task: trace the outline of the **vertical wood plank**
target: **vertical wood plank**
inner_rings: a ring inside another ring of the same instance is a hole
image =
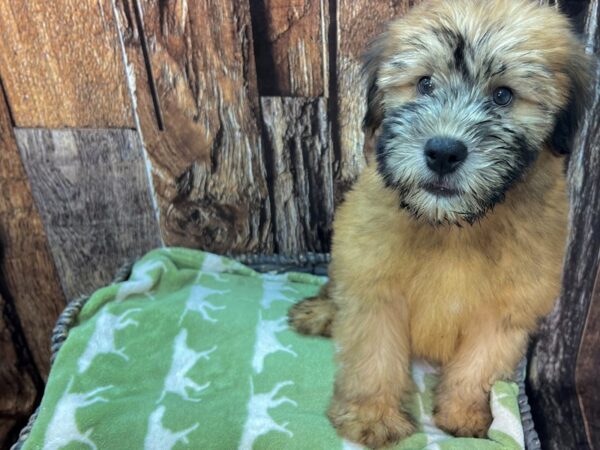
[[[122,58],[119,49],[117,30],[114,23],[110,0],[85,1],[73,0],[34,0],[22,1],[0,0],[0,73],[16,125],[23,127],[133,127],[134,125]]]
[[[580,363],[586,364],[585,360],[578,360],[578,354],[585,355],[587,350],[597,354],[597,349],[580,349],[580,345],[585,345],[584,327],[593,297],[594,281],[600,262],[600,68],[597,67],[591,94],[591,104],[581,128],[576,149],[570,159],[568,178],[570,189],[571,211],[571,226],[563,275],[562,292],[555,310],[544,322],[532,351],[529,379],[532,406],[535,423],[545,448],[553,450],[574,449],[587,449],[596,443],[588,441],[585,429],[586,417],[582,415],[583,396],[591,398],[589,391],[598,392],[598,383],[585,378],[585,372],[579,371],[579,380],[576,379]],[[600,16],[600,5],[598,0],[588,1],[585,35],[587,48],[598,58],[600,48],[600,31],[598,27]],[[596,365],[600,362],[596,355]]]
[[[600,269],[597,275],[584,330],[577,359],[576,380],[577,391],[583,417],[587,439],[592,449],[598,449],[600,444],[600,386],[598,382],[598,370],[600,363]]]
[[[33,412],[38,396],[43,389],[43,384],[30,358],[30,353],[24,340],[17,315],[13,305],[9,304],[0,292],[0,353],[1,357],[0,362],[0,449],[8,449],[16,439],[21,428],[27,421],[29,415]]]
[[[258,93],[253,53],[252,34],[248,1],[214,0],[200,2],[144,0],[139,2],[140,20],[136,17],[136,3],[129,0],[117,1],[117,15],[129,63],[135,74],[135,89],[140,127],[152,167],[154,185],[161,213],[161,229],[166,244],[200,248],[218,252],[271,252],[273,248],[269,197],[266,180],[265,159],[260,138]],[[154,89],[160,102],[159,112],[164,121],[160,130],[151,94]],[[144,62],[144,45],[149,58]]]
[[[160,244],[159,230],[150,197],[147,176],[138,134],[133,130],[112,129],[98,130],[71,129],[67,130],[16,129],[16,138],[31,184],[34,197],[41,213],[63,288],[69,298],[84,294],[88,294],[110,282],[118,268],[130,259],[139,256]]]
[[[290,96],[311,97],[324,96],[326,92],[325,65],[327,54],[324,54],[327,43],[327,32],[328,12],[327,1],[319,0],[256,0],[250,2],[259,93],[264,96]]]
[[[273,229],[276,253],[297,254],[309,251],[323,252],[328,251],[333,217],[333,200],[332,155],[325,99],[321,98],[312,99],[296,98],[265,97],[261,99],[263,118],[263,128],[270,160],[269,169],[272,204],[274,215],[274,229]]]
[[[48,375],[50,363],[50,335],[56,319],[66,304],[40,216],[35,206],[27,177],[21,161],[3,95],[0,88],[0,184],[2,188],[0,192],[0,245],[3,254],[0,260],[1,275],[15,303],[16,312],[21,320],[26,340],[33,354],[35,363],[43,378]]]
[[[384,29],[386,22],[405,13],[420,0],[394,0],[376,3],[368,0],[338,0],[336,10],[337,29],[334,60],[332,71],[335,76],[336,87],[331,92],[335,112],[332,116],[333,139],[336,152],[336,201],[340,200],[345,192],[353,183],[365,164],[365,156],[363,152],[364,136],[362,129],[362,120],[366,111],[366,90],[361,74],[361,58],[369,42]]]

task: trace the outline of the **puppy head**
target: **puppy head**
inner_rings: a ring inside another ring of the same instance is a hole
[[[388,186],[399,191],[401,205],[414,215],[433,223],[472,223],[503,199],[506,193],[535,163],[539,152],[568,153],[582,108],[580,102],[588,85],[588,59],[565,17],[552,8],[524,0],[433,0],[413,9],[407,16],[390,24],[389,28],[373,43],[366,57],[365,69],[369,82],[368,109],[364,124],[367,129],[381,128],[377,151],[378,170]]]

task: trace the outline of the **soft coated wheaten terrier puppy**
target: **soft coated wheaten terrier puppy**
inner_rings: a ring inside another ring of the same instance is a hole
[[[435,421],[440,428],[459,436],[483,436],[490,425],[489,392],[494,381],[510,376],[524,353],[528,339],[539,319],[550,311],[559,292],[568,210],[562,155],[568,153],[581,111],[582,94],[587,85],[588,61],[566,18],[553,8],[522,0],[433,0],[414,8],[408,15],[391,23],[367,53],[365,69],[368,79],[368,110],[365,121],[366,130],[378,130],[376,161],[366,168],[336,214],[329,283],[317,297],[298,303],[290,311],[290,324],[302,334],[332,335],[337,345],[338,372],[328,416],[340,435],[370,447],[387,446],[412,433],[415,427],[402,408],[411,390],[410,361],[415,356],[441,365],[441,377],[435,402]]]

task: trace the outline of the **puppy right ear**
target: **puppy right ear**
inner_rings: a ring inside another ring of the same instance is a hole
[[[587,108],[590,102],[591,94],[590,88],[595,70],[597,62],[587,55],[582,48],[576,47],[578,51],[573,51],[573,57],[567,68],[567,74],[570,80],[569,99],[566,106],[559,112],[553,132],[550,139],[550,146],[554,153],[558,155],[567,155],[571,153],[577,131]]]
[[[374,39],[369,45],[366,53],[363,58],[363,67],[362,69],[363,77],[366,81],[366,94],[367,106],[366,113],[363,119],[363,131],[373,134],[380,126],[383,119],[383,113],[382,94],[378,86],[378,75],[380,64],[381,64],[386,33],[384,32]]]

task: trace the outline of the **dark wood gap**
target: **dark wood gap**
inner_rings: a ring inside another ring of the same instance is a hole
[[[259,96],[259,103],[258,107],[259,117],[258,124],[263,151],[263,161],[265,168],[265,177],[269,198],[271,234],[273,237],[273,254],[279,254],[281,250],[278,242],[276,238],[278,229],[275,211],[276,211],[275,192],[275,174],[273,157],[274,159],[274,150],[272,146],[264,122],[264,115],[262,101],[264,97]],[[251,2],[251,9],[254,2]],[[259,82],[259,91],[260,89],[260,80]]]
[[[268,40],[267,29],[269,25],[268,21],[268,17],[264,0],[249,1],[252,29],[254,54],[257,76],[258,92],[260,96],[276,96],[281,94],[281,86],[279,86],[278,79],[275,75],[277,70],[273,53],[273,49]]]
[[[160,131],[164,131],[164,124],[157,87],[154,79],[151,59],[149,55],[148,44],[146,39],[146,35],[143,23],[143,14],[139,0],[131,0],[133,5],[135,20],[139,36],[147,77],[158,128]]]
[[[26,381],[28,375],[35,388],[35,397],[31,409],[22,417],[13,417],[15,424],[5,437],[7,443],[10,445],[16,441],[20,431],[27,423],[29,416],[40,403],[45,389],[45,384],[38,368],[35,363],[29,344],[25,336],[23,327],[15,306],[15,301],[5,281],[4,274],[0,272],[0,296],[3,300],[3,306],[0,319],[0,323],[4,323],[11,337],[12,344],[17,358],[17,367],[20,373],[23,373],[22,381]],[[0,241],[0,262],[4,260],[4,247]]]
[[[2,80],[2,77],[0,75],[0,102],[2,102],[5,104],[5,108],[11,127],[15,127],[16,125],[13,114],[10,104],[8,100],[8,96]]]
[[[328,83],[327,113],[330,123],[331,131],[330,131],[333,155],[333,171],[334,177],[337,177],[337,170],[336,163],[340,161],[342,157],[339,115],[338,99],[337,70],[338,43],[337,34],[337,28],[338,24],[337,17],[337,4],[338,0],[328,0],[329,15],[328,34],[328,53],[323,56],[328,58]]]
[[[590,2],[589,0],[561,0],[557,1],[555,0],[550,3],[554,4],[558,3],[559,10],[570,18],[576,31],[582,36],[585,32],[585,24]]]

